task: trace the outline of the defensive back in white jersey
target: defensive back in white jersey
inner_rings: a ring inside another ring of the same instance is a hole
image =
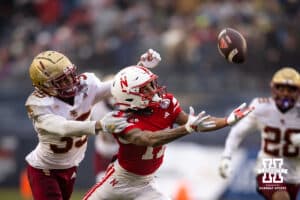
[[[285,181],[292,183],[300,183],[300,155],[299,146],[293,143],[292,136],[296,134],[300,134],[300,103],[296,104],[292,109],[284,113],[280,112],[275,103],[274,98],[257,98],[252,101],[250,106],[254,106],[255,110],[233,127],[231,131],[232,132],[228,138],[226,144],[226,148],[224,152],[225,156],[231,155],[239,141],[240,135],[249,133],[249,130],[255,128],[261,132],[261,148],[258,155],[256,170],[257,173],[263,169],[263,160],[267,158],[283,158],[283,164],[282,168],[288,169],[288,173],[284,177]]]
[[[36,91],[29,96],[25,104],[27,108],[29,117],[33,120],[34,127],[38,134],[39,143],[34,150],[26,156],[26,161],[32,166],[36,168],[47,169],[66,169],[78,165],[84,157],[87,144],[87,135],[91,135],[95,134],[95,121],[90,121],[89,118],[92,106],[96,101],[103,100],[100,98],[105,98],[109,93],[110,82],[100,82],[93,73],[85,73],[80,75],[80,87],[79,91],[74,98],[74,104],[71,105],[54,97],[39,93]],[[65,123],[67,120],[74,120],[73,123]]]

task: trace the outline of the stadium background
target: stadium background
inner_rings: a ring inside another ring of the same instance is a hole
[[[185,111],[192,104],[197,111],[205,110],[212,115],[223,116],[236,106],[243,102],[249,102],[253,97],[270,95],[269,88],[270,78],[277,69],[288,65],[300,70],[300,22],[299,0],[230,0],[226,1],[216,0],[61,0],[0,0],[0,109],[1,113],[0,122],[0,187],[5,188],[18,188],[20,174],[25,165],[24,156],[35,147],[37,140],[31,124],[27,117],[24,104],[32,89],[28,73],[28,68],[33,57],[42,50],[51,49],[63,52],[77,65],[80,72],[89,71],[97,73],[100,77],[116,72],[123,67],[135,63],[141,54],[149,48],[159,51],[163,59],[160,65],[153,71],[159,75],[159,82],[167,86],[168,90],[176,95]],[[197,193],[213,193],[218,188],[217,196],[212,197],[204,196],[200,199],[262,199],[255,194],[254,176],[251,170],[259,145],[260,135],[255,132],[247,138],[238,154],[235,167],[237,168],[235,176],[239,177],[225,182],[217,177],[217,166],[227,133],[230,129],[226,128],[209,134],[194,134],[184,138],[170,147],[170,156],[164,164],[169,171],[173,160],[177,170],[188,171],[184,167],[210,162],[210,166],[197,169],[202,172],[201,182],[215,177],[211,189],[204,188],[196,183],[190,187],[196,187]],[[248,44],[248,53],[246,62],[241,65],[228,64],[218,53],[216,45],[216,36],[223,27],[237,28],[246,37]],[[76,190],[85,190],[93,184],[94,177],[92,169],[93,138],[90,138],[86,157],[79,169]],[[213,175],[205,174],[206,170],[212,170]],[[175,156],[181,152],[190,156]],[[185,166],[178,165],[178,162],[185,163]],[[181,144],[188,144],[181,149]]]

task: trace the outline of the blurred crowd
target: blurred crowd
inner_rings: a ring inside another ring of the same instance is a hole
[[[168,76],[168,80],[177,82],[174,89],[181,90],[182,80],[192,90],[201,88],[205,89],[224,88],[241,88],[245,84],[258,88],[260,82],[271,76],[274,71],[285,65],[290,65],[296,68],[300,69],[300,25],[299,1],[293,0],[191,0],[70,0],[2,0],[0,6],[0,80],[11,84],[28,79],[28,68],[33,57],[38,53],[46,49],[54,49],[62,52],[71,58],[81,71],[96,71],[103,75],[114,72],[123,67],[135,63],[138,59],[139,55],[149,48],[157,49],[162,55],[163,60],[162,65],[159,69],[159,76]],[[236,28],[246,37],[248,44],[248,54],[246,63],[242,65],[228,64],[219,54],[216,45],[218,31],[226,27]],[[247,82],[247,76],[251,81]]]

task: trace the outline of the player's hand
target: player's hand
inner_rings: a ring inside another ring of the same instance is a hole
[[[161,60],[161,58],[160,54],[156,51],[152,49],[148,49],[148,51],[146,53],[142,54],[139,61],[137,65],[143,66],[147,68],[152,68],[156,67]]]
[[[125,116],[118,116],[116,112],[109,112],[100,120],[102,127],[103,132],[113,133],[117,133],[121,132],[127,127],[131,124],[127,122],[127,117]]]
[[[189,115],[187,123],[185,125],[186,130],[190,133],[196,131],[201,131],[205,129],[214,127],[216,126],[215,121],[209,119],[210,117],[209,115],[205,115],[205,111],[200,112],[197,116],[194,115],[194,111],[193,107],[190,106],[189,109]]]
[[[221,177],[225,179],[229,177],[232,173],[232,168],[231,157],[222,157],[221,160],[219,167],[219,173]]]
[[[226,123],[229,125],[233,125],[234,124],[246,116],[255,109],[253,108],[255,107],[246,107],[247,104],[246,103],[242,103],[241,105],[232,111],[226,119]]]

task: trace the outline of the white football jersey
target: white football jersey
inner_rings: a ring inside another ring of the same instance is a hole
[[[80,87],[79,91],[74,98],[74,104],[71,105],[57,98],[43,94],[34,91],[28,98],[25,104],[27,108],[29,117],[32,119],[34,128],[37,133],[38,139],[38,144],[35,149],[26,156],[26,160],[32,167],[43,169],[64,169],[79,165],[84,157],[87,145],[87,135],[95,134],[95,121],[90,121],[90,114],[92,106],[97,101],[110,95],[110,82],[102,82],[92,73],[85,73],[80,75]]]
[[[287,182],[294,183],[300,183],[300,155],[299,146],[296,146],[291,143],[291,134],[300,134],[300,104],[299,102],[291,109],[285,113],[280,112],[272,98],[257,98],[252,101],[250,105],[255,107],[254,111],[234,126],[232,128],[226,141],[224,156],[230,156],[234,152],[241,141],[251,130],[259,130],[261,133],[261,148],[258,155],[256,170],[257,174],[262,168],[263,170],[262,162],[264,158],[283,158],[283,164],[282,168],[288,169],[288,174],[283,176]]]
[[[118,144],[117,143],[113,137],[112,134],[102,133],[95,137],[95,151],[104,156],[108,158],[112,157],[113,155],[117,153],[118,148]],[[91,120],[97,120],[101,119],[104,115],[112,110],[106,103],[105,101],[101,101],[97,103],[96,103],[92,109],[91,116]]]

